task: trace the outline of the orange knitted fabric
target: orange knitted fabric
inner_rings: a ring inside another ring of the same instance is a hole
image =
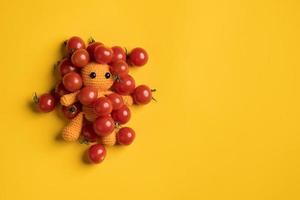
[[[83,81],[84,86],[90,86],[96,88],[98,91],[98,98],[112,93],[109,89],[113,84],[114,81],[112,76],[110,73],[108,65],[95,63],[90,63],[81,69],[81,73]],[[63,130],[63,136],[64,140],[69,141],[76,141],[79,137],[82,129],[83,113],[84,113],[85,118],[89,121],[93,122],[97,117],[92,106],[83,106],[82,109],[83,112],[78,114]],[[77,95],[79,91],[72,93],[62,96],[60,100],[62,105],[67,106],[71,105],[77,101]],[[107,136],[102,138],[102,144],[110,146],[116,144],[116,129],[111,134]],[[122,96],[125,104],[130,107],[133,103],[132,97],[129,94],[128,96]],[[92,73],[97,76],[91,76]]]
[[[97,117],[96,113],[94,111],[93,107],[89,106],[84,106],[83,105],[82,110],[85,114],[85,118],[89,121],[93,122]]]
[[[125,105],[129,106],[133,105],[133,98],[129,95],[125,95],[127,96],[122,96],[123,100]]]
[[[63,139],[66,141],[73,142],[71,141],[76,141],[79,137],[81,133],[82,126],[83,120],[83,114],[81,111],[75,118],[70,121],[68,125],[64,127],[62,134]]]
[[[69,106],[73,104],[77,101],[77,96],[79,92],[79,91],[76,92],[64,95],[60,98],[60,103],[64,106]]]
[[[112,133],[107,136],[101,138],[101,143],[104,145],[108,146],[112,146],[116,144],[116,128]]]
[[[91,86],[96,88],[101,91],[106,91],[112,86],[113,82],[114,82],[113,77],[110,73],[109,68],[109,66],[104,64],[90,63],[82,69],[81,73],[84,85],[87,86]],[[90,74],[94,72],[96,75],[96,77],[91,79]],[[109,78],[108,76],[109,73]]]

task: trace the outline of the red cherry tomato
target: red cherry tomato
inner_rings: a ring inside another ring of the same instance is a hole
[[[82,79],[80,75],[77,73],[75,72],[71,72],[67,74],[63,77],[63,84],[66,89],[71,92],[74,92],[78,90],[82,87]]]
[[[126,127],[124,127],[120,129],[117,134],[117,140],[119,144],[126,145],[130,145],[133,141],[135,138],[135,132],[132,128]]]
[[[77,116],[77,115],[81,110],[81,104],[79,103],[75,103],[75,104],[68,106],[62,106],[62,111],[64,115],[67,119],[72,119]]]
[[[93,106],[94,106],[94,111],[97,115],[102,116],[103,116],[107,115],[111,113],[113,108],[111,101],[106,97],[102,97],[98,98],[95,102]]]
[[[97,135],[102,136],[106,136],[113,132],[113,131],[115,127],[115,123],[113,119],[109,116],[101,116],[103,117],[99,117],[94,121],[93,126],[94,129],[97,134]]]
[[[136,87],[132,95],[133,99],[136,104],[147,104],[151,101],[152,97],[152,93],[150,88],[148,86],[144,85],[139,85],[141,86]]]
[[[55,98],[50,94],[45,94],[41,95],[38,99],[38,110],[42,112],[49,112],[54,110],[56,105]]]
[[[50,92],[50,95],[54,97],[56,103],[60,101],[60,97],[56,94],[55,89],[56,88],[52,89]]]
[[[148,55],[146,51],[142,48],[135,48],[130,52],[129,57],[129,61],[131,65],[138,66],[138,67],[142,66],[146,64],[148,60]]]
[[[99,164],[100,163],[104,160],[106,155],[106,151],[105,147],[100,144],[95,144],[91,146],[88,151],[88,156],[91,162],[95,164]]]
[[[85,43],[80,37],[75,36],[71,37],[67,42],[66,45],[66,49],[68,53],[72,53],[74,51],[78,49],[84,49],[85,47]]]
[[[66,74],[70,72],[78,70],[73,66],[72,67],[71,61],[70,63],[69,59],[65,58],[66,59],[61,60],[59,64],[59,70],[60,74],[62,77]]]
[[[62,82],[61,82],[56,86],[55,91],[55,95],[60,98],[62,96],[69,93],[65,88]]]
[[[81,68],[88,64],[90,59],[89,57],[89,53],[84,49],[79,49],[77,50],[72,54],[71,59],[73,65],[77,67]]]
[[[90,58],[90,60],[94,60],[94,52],[96,47],[100,45],[104,45],[102,43],[98,42],[93,42],[89,44],[87,48],[87,50],[89,54]]]
[[[106,64],[111,62],[113,56],[113,52],[110,48],[106,47],[103,45],[98,45],[95,49],[94,53],[94,57],[95,61],[102,64]]]
[[[87,86],[83,88],[82,88],[79,93],[77,97],[78,97],[78,100],[82,103],[80,104],[87,105],[88,105],[92,103],[97,99],[98,93],[97,89],[93,87]]]
[[[127,61],[126,60],[126,55],[125,51],[122,47],[118,46],[115,46],[111,48],[113,52],[113,56],[111,62],[115,62],[119,60]]]
[[[115,93],[111,93],[113,94],[110,94],[106,97],[111,101],[113,109],[114,110],[116,110],[121,108],[124,104],[124,102],[122,96]]]
[[[118,93],[119,94],[124,95],[128,95],[132,93],[134,91],[135,87],[135,82],[133,78],[133,77],[128,74],[126,74],[121,76],[120,75],[119,80],[114,81],[113,87],[114,91]]]
[[[125,61],[121,60],[119,60],[117,61],[112,63],[110,67],[110,71],[113,75],[117,75],[119,76],[123,75],[128,74],[129,70],[128,65]]]
[[[91,123],[87,123],[89,124],[84,125],[82,129],[82,135],[84,139],[85,140],[89,142],[96,142],[98,138],[98,136],[95,132],[93,128],[93,124]]]
[[[124,124],[128,122],[130,120],[131,116],[131,112],[129,108],[125,105],[124,104],[121,108],[112,112],[111,115],[114,121],[120,124]]]

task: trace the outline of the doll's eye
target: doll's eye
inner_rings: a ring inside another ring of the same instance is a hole
[[[95,72],[91,72],[89,76],[91,76],[89,77],[93,79],[96,78],[96,73]]]
[[[108,71],[106,74],[105,72],[105,78],[108,79],[112,76],[111,75]]]

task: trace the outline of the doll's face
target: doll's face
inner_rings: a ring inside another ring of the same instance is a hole
[[[89,86],[94,87],[101,91],[105,91],[109,89],[112,85],[114,81],[113,82],[113,78],[109,70],[109,66],[105,64],[91,63],[82,68],[81,73],[83,81],[84,86]]]

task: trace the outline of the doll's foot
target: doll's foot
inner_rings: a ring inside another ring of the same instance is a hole
[[[112,133],[107,136],[103,137],[102,136],[101,142],[103,145],[108,146],[112,146],[116,144],[116,131],[115,129]]]
[[[82,128],[83,118],[83,114],[81,111],[76,117],[71,120],[67,126],[65,126],[62,132],[62,136],[64,140],[70,142],[78,140],[78,139],[80,136]]]

